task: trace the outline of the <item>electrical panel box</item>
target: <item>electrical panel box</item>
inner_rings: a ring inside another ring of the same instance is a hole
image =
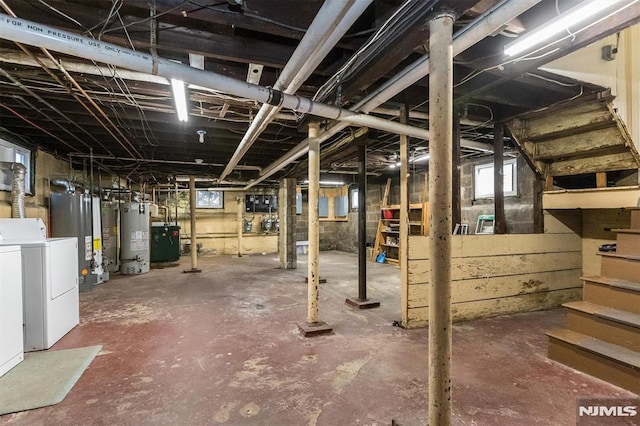
[[[277,195],[263,195],[249,194],[245,196],[245,206],[246,212],[274,213],[278,211],[278,199]]]
[[[176,225],[163,224],[152,224],[151,229],[151,255],[150,253],[151,262],[173,262],[179,260],[180,254],[180,227]]]

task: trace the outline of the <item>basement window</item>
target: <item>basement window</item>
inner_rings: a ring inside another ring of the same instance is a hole
[[[486,198],[490,198],[494,196],[494,167],[492,162],[487,164],[477,165],[474,168],[474,191],[475,199]],[[504,196],[517,196],[517,157],[503,162],[503,192]]]
[[[32,194],[32,177],[33,173],[32,160],[32,152],[30,149],[14,144],[3,139],[0,139],[0,161],[10,163],[16,162],[24,165],[26,169],[25,180],[25,192],[28,194]],[[0,167],[0,190],[11,191],[13,179],[13,173],[9,167],[4,165]]]

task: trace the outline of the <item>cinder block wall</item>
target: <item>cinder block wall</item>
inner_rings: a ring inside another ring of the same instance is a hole
[[[320,250],[339,250],[353,253],[357,253],[357,231],[358,211],[349,208],[348,221],[320,221]],[[368,183],[367,188],[367,242],[373,243],[375,239],[378,223],[380,216],[380,204],[384,189],[384,186],[377,183]],[[308,240],[308,194],[306,190],[302,191],[303,207],[301,215],[297,215],[296,226],[296,239],[299,241],[304,240]],[[351,189],[357,188],[354,184],[350,186],[349,196],[351,196]]]
[[[522,158],[518,156],[518,195],[505,197],[504,203],[507,226],[507,233],[512,234],[533,233],[533,191],[535,176],[527,164]],[[463,223],[469,224],[469,232],[474,233],[478,215],[483,214],[494,214],[494,198],[475,199],[474,192],[474,165],[492,163],[491,156],[480,160],[468,161],[463,164],[461,174],[461,193],[462,217]]]

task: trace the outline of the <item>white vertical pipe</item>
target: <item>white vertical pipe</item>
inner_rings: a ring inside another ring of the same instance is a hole
[[[434,17],[429,25],[430,30],[429,49],[432,60],[429,82],[429,126],[432,137],[430,142],[429,183],[430,218],[429,222],[430,272],[429,283],[429,381],[428,398],[429,424],[441,426],[451,425],[451,348],[452,344],[451,295],[452,167],[453,85],[453,67],[452,40],[454,17],[448,13]]]
[[[308,195],[308,237],[309,243],[308,266],[308,309],[307,324],[318,324],[319,272],[319,199],[320,161],[319,142],[317,138],[319,131],[319,123],[313,122],[309,124],[309,145],[308,178],[309,182]]]

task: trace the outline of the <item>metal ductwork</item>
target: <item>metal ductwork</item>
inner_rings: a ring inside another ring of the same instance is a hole
[[[11,170],[14,176],[12,184],[11,197],[11,205],[12,203],[11,214],[11,218],[26,218],[25,205],[25,187],[26,167],[20,163],[12,163]]]
[[[25,186],[26,170],[25,166],[19,163],[7,161],[0,161],[0,168],[4,170],[8,170],[12,172],[13,176],[11,195],[11,218],[26,218],[25,207]]]
[[[64,187],[66,193],[70,193],[71,194],[75,193],[75,187],[74,183],[66,179],[62,179],[59,178],[51,180],[51,185],[55,186]]]

